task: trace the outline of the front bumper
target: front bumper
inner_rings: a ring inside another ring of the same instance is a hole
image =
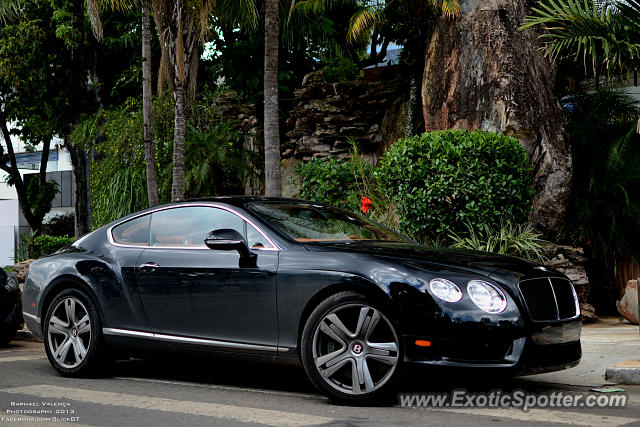
[[[573,320],[536,324],[529,331],[503,330],[488,327],[484,332],[481,328],[474,328],[473,333],[461,333],[457,331],[449,330],[447,336],[432,336],[428,337],[404,336],[405,360],[408,364],[460,367],[491,368],[500,368],[508,370],[515,375],[531,374],[561,370],[577,365],[582,355],[580,342],[581,320],[578,318]],[[430,341],[431,345],[427,347],[420,347],[414,344],[417,339]]]

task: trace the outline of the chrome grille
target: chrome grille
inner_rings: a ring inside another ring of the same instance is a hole
[[[547,321],[567,319],[575,317],[578,313],[577,298],[571,282],[565,279],[555,278],[541,278],[524,280],[519,283],[519,288],[530,316],[532,320],[539,321]]]

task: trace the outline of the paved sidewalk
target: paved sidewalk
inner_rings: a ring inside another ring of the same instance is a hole
[[[581,339],[583,353],[581,363],[576,367],[563,371],[530,376],[530,378],[540,381],[561,384],[592,387],[608,384],[623,383],[620,377],[609,376],[610,381],[605,378],[605,371],[614,365],[640,359],[640,334],[638,326],[627,323],[620,323],[621,318],[615,317],[603,317],[600,322],[584,325]],[[640,364],[637,370],[640,374]]]

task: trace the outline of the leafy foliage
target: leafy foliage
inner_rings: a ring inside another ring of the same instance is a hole
[[[375,178],[383,192],[389,195],[397,206],[401,230],[419,239],[436,237],[443,234],[464,232],[468,223],[473,230],[505,220],[521,223],[526,219],[530,211],[532,192],[531,168],[526,153],[516,139],[503,135],[480,131],[437,131],[397,141],[385,154],[375,172]]]
[[[75,237],[65,236],[35,235],[31,233],[22,235],[16,253],[15,262],[21,262],[30,259],[35,259],[55,253],[58,250],[70,245],[75,241]]]
[[[591,93],[578,93],[573,100],[573,110],[569,122],[569,130],[574,152],[574,183],[568,229],[574,242],[591,248],[594,256],[606,262],[612,272],[617,257],[631,255],[640,258],[640,180],[640,135],[635,133],[636,119],[640,113],[640,108],[635,99],[620,90],[603,90]]]
[[[483,132],[439,131],[398,141],[386,152],[376,169],[360,156],[354,144],[350,159],[313,159],[297,166],[296,171],[301,183],[300,197],[341,207],[360,213],[361,199],[366,196],[372,203],[367,216],[393,229],[399,229],[419,241],[445,245],[450,234],[466,237],[469,233],[487,229],[486,225],[509,221],[517,225],[525,221],[530,210],[532,194],[529,160],[518,141],[507,136]],[[525,226],[512,226],[517,230]]]
[[[329,83],[343,83],[357,79],[359,77],[360,69],[353,61],[345,57],[329,58],[325,62],[323,73],[324,80]]]
[[[75,217],[73,213],[67,213],[63,214],[59,214],[52,217],[45,221],[43,225],[42,232],[43,235],[60,236],[69,236],[74,235],[75,231],[74,227]]]
[[[549,30],[540,36],[545,54],[554,59],[564,56],[583,61],[586,69],[587,61],[591,61],[591,67],[596,74],[604,72],[608,73],[632,71],[640,66],[640,0],[616,1],[612,7],[601,7],[600,2],[593,0],[541,0],[533,10],[535,14],[527,18],[523,29],[539,25],[543,25]]]
[[[148,207],[147,203],[146,182],[144,174],[137,170],[133,169],[121,169],[111,177],[107,188],[98,190],[100,195],[94,204],[94,223],[99,224],[104,224],[112,221],[131,213]]]
[[[531,223],[515,224],[508,221],[499,223],[499,226],[493,226],[488,224],[484,224],[477,229],[471,225],[467,225],[467,231],[466,235],[460,235],[453,233],[449,236],[452,243],[452,247],[491,252],[521,257],[521,258],[543,262],[547,261],[542,246],[545,242],[540,234],[535,231]]]
[[[354,171],[353,164],[350,160],[330,158],[315,158],[307,162],[298,164],[295,171],[301,182],[300,197],[307,200],[327,203],[331,205],[355,211],[359,208],[359,199],[356,194],[358,190],[354,177]]]
[[[32,210],[34,216],[38,218],[43,218],[51,209],[53,201],[59,192],[58,182],[52,180],[45,182],[41,189],[39,179],[30,179],[27,185],[27,200]]]
[[[129,213],[139,210],[147,206],[145,170],[142,128],[142,107],[136,99],[130,99],[118,108],[99,112],[97,115],[88,117],[76,126],[71,137],[78,144],[95,151],[95,159],[92,163],[90,175],[92,198],[93,227],[98,227]],[[187,111],[188,120],[191,124],[186,136],[186,196],[191,198],[243,192],[245,179],[251,174],[259,160],[242,149],[244,135],[236,122],[224,119],[219,104],[220,93],[205,92],[198,97],[191,99]],[[154,99],[153,108],[154,137],[160,198],[161,203],[170,201],[171,189],[173,134],[173,99],[167,95]]]

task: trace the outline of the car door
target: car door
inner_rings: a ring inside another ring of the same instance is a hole
[[[150,247],[140,255],[136,276],[140,295],[147,315],[155,334],[170,335],[169,341],[188,342],[174,337],[187,337],[245,344],[277,346],[276,283],[276,273],[278,262],[278,250],[265,236],[228,208],[205,206],[185,206],[154,212],[151,219],[150,234]],[[208,232],[222,228],[234,229],[251,239],[252,252],[257,253],[257,267],[243,268],[239,266],[240,256],[237,251],[211,250],[204,245],[204,238]]]

